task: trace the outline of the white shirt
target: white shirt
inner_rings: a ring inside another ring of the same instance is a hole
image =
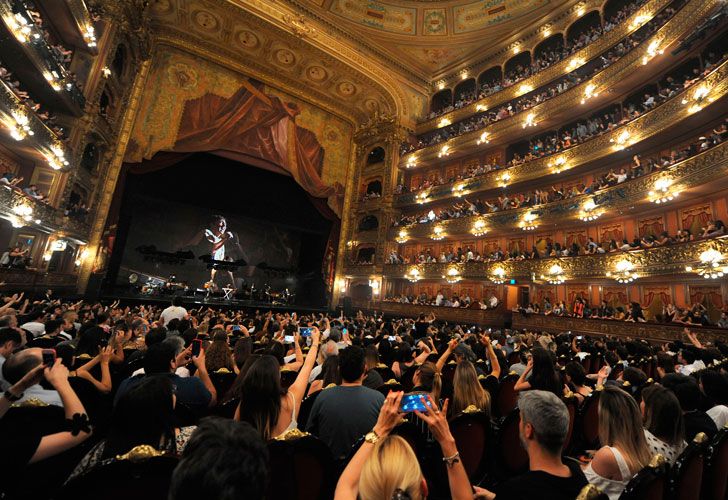
[[[45,334],[45,324],[38,322],[27,322],[20,326],[20,328],[29,331],[35,337],[37,337]]]
[[[10,384],[6,381],[2,375],[2,367],[6,359],[4,356],[0,355],[0,391],[4,392],[5,391],[10,387]]]
[[[186,378],[190,377],[190,373],[189,369],[183,366],[180,366],[175,370],[175,374],[180,377],[182,378]],[[131,374],[132,377],[139,375],[143,375],[145,374],[145,370],[144,368],[140,368]]]
[[[183,307],[179,306],[170,306],[163,310],[160,316],[165,327],[171,320],[176,318],[180,320],[184,319],[187,314],[187,310]]]
[[[57,391],[53,390],[47,390],[38,384],[37,384],[27,389],[23,394],[23,397],[16,403],[21,403],[31,399],[37,399],[48,404],[63,407],[62,401]]]
[[[707,368],[702,360],[696,360],[693,364],[684,365],[679,368],[679,372],[683,375],[687,376],[696,371]]]
[[[721,429],[728,424],[728,407],[724,405],[717,405],[711,408],[706,412],[711,418],[715,423],[717,428]]]

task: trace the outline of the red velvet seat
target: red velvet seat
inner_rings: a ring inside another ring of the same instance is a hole
[[[667,483],[667,476],[668,466],[665,458],[661,455],[655,455],[650,464],[635,474],[626,486],[619,498],[621,500],[662,500],[665,494]]]
[[[300,500],[323,500],[333,498],[336,477],[334,460],[327,446],[317,438],[311,435],[295,430],[285,433],[280,437],[268,443],[270,458],[269,462],[272,479],[269,483],[266,498],[275,499]]]
[[[499,465],[501,474],[506,477],[512,477],[526,471],[528,467],[529,461],[528,455],[521,444],[519,424],[520,420],[520,411],[516,409],[509,413],[501,423],[498,435],[498,444],[496,448],[496,463]]]
[[[567,408],[569,416],[569,425],[566,438],[564,442],[563,452],[566,453],[569,451],[572,443],[573,433],[576,421],[579,406],[579,402],[576,397],[572,394],[563,398],[563,400]]]
[[[494,443],[488,443],[491,439],[491,424],[489,416],[484,412],[471,407],[450,420],[450,429],[453,436],[464,467],[472,484],[479,484],[486,475],[488,463],[487,453]]]
[[[586,397],[582,405],[579,417],[579,436],[581,440],[581,444],[584,449],[596,449],[599,443],[598,426],[598,408],[599,398],[602,388],[598,388]]]
[[[706,456],[703,483],[703,492],[702,497],[707,500],[723,500],[728,497],[728,426],[725,426],[717,433],[709,444]]]
[[[503,378],[500,382],[494,403],[492,406],[494,414],[499,417],[503,417],[509,414],[512,410],[516,408],[518,400],[518,392],[513,389],[519,377],[514,371]]]
[[[703,433],[698,433],[694,439],[677,459],[670,471],[668,478],[668,491],[666,496],[666,500],[699,500],[700,496],[703,476],[703,469],[707,440],[707,436]]]

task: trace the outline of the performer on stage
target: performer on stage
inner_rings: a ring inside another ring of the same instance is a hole
[[[214,215],[212,218],[212,228],[204,229],[204,236],[212,245],[210,250],[212,259],[216,261],[226,261],[231,259],[226,259],[225,252],[225,243],[229,240],[234,241],[235,237],[231,231],[228,231],[226,218],[221,215]],[[210,282],[213,286],[215,283],[215,277],[218,270],[214,267],[211,268]],[[235,287],[235,278],[231,270],[226,271],[229,276],[231,285]]]

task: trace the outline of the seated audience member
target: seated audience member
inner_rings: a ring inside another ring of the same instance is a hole
[[[217,371],[223,369],[237,373],[238,369],[233,357],[233,353],[228,344],[228,337],[224,330],[216,330],[213,336],[211,344],[207,348],[205,352],[206,362],[206,366],[208,373]]]
[[[600,395],[598,406],[598,418],[599,440],[602,445],[584,471],[587,480],[605,494],[612,500],[617,500],[632,476],[648,464],[651,457],[643,429],[640,410],[635,400],[629,394],[614,386],[605,386]]]
[[[6,327],[4,328],[0,328],[0,392],[4,392],[10,385],[5,379],[2,373],[2,367],[8,357],[12,355],[12,353],[22,345],[23,339],[20,332],[14,328]]]
[[[192,357],[192,361],[197,369],[196,377],[181,377],[175,373],[177,362],[175,358],[175,348],[167,342],[161,342],[148,348],[143,359],[145,374],[133,376],[121,382],[115,398],[115,404],[125,392],[139,383],[146,377],[158,375],[164,375],[169,377],[176,389],[175,393],[177,402],[190,407],[190,409],[199,411],[215,404],[216,400],[216,392],[205,367],[205,355],[203,350],[200,355]]]
[[[689,375],[695,371],[705,369],[706,365],[702,360],[698,358],[696,352],[690,348],[685,348],[680,350],[678,357],[678,365],[677,370],[683,375]]]
[[[584,402],[585,398],[589,396],[592,392],[591,388],[585,385],[586,377],[585,371],[581,363],[572,360],[571,362],[567,363],[565,367],[566,380],[567,384],[577,399],[580,404]]]
[[[563,401],[550,391],[531,390],[520,393],[518,401],[520,412],[520,421],[519,426],[521,441],[529,456],[529,472],[506,481],[499,486],[495,493],[480,489],[476,498],[505,500],[514,499],[538,498],[544,500],[569,500],[577,498],[581,490],[587,483],[585,476],[578,465],[571,463],[565,464],[561,457],[569,426],[569,413]]]
[[[700,389],[694,378],[679,374],[671,374],[664,377],[661,384],[673,392],[676,396],[680,404],[682,410],[685,427],[685,439],[689,444],[699,432],[704,432],[710,439],[716,434],[717,430],[715,423],[707,413],[699,409],[699,405],[701,396]]]
[[[527,365],[526,370],[522,373],[514,387],[515,391],[522,391],[534,389],[539,390],[546,390],[552,392],[558,396],[564,395],[564,389],[559,376],[554,367],[554,361],[551,354],[547,350],[537,347],[532,350],[532,356]]]
[[[339,355],[329,356],[324,363],[321,378],[316,379],[310,384],[308,394],[306,395],[310,395],[323,389],[328,387],[332,384],[337,385],[341,385],[341,377],[339,367]],[[366,383],[366,377],[364,381]]]
[[[247,423],[212,417],[208,417],[201,420],[182,453],[182,457],[173,474],[169,492],[168,500],[198,500],[205,498],[220,500],[263,500],[268,482],[268,448],[258,433]],[[283,471],[272,471],[277,475]]]
[[[678,400],[671,391],[656,384],[644,389],[641,394],[642,398],[641,407],[644,423],[644,433],[652,455],[661,454],[671,465],[677,458],[686,446],[684,439],[685,432],[682,411]]]
[[[174,319],[181,320],[185,319],[188,313],[186,309],[182,305],[182,301],[181,297],[175,296],[172,300],[172,304],[161,312],[160,318],[162,325],[166,327],[170,321]]]
[[[452,407],[451,411],[453,416],[460,414],[471,405],[490,416],[490,393],[483,388],[478,379],[478,375],[473,364],[468,361],[464,361],[456,365],[453,381],[453,392]]]
[[[328,445],[336,460],[342,460],[347,456],[353,444],[373,427],[377,419],[384,397],[381,393],[362,386],[365,373],[364,350],[356,345],[339,351],[339,367],[343,384],[323,391],[314,402],[307,424],[306,430],[317,436]]]
[[[20,381],[24,376],[42,363],[42,349],[38,348],[28,348],[14,354],[7,359],[2,366],[3,373],[3,377],[8,384],[12,385]],[[49,405],[63,406],[61,395],[54,389],[46,389],[37,383],[25,389],[18,402],[21,403],[30,400],[37,400]]]
[[[28,370],[0,397],[0,431],[3,437],[2,441],[3,451],[0,455],[0,467],[7,481],[22,473],[26,466],[59,454],[80,444],[92,435],[85,409],[68,382],[68,370],[58,357],[52,366],[42,365],[40,360],[31,355],[23,359]],[[3,424],[3,417],[10,408],[11,404],[24,400],[23,395],[31,388],[37,386],[43,378],[53,387],[61,402],[67,422],[68,430],[46,435],[36,428],[27,425],[23,430],[7,428]],[[5,487],[0,487],[1,493]]]
[[[402,437],[390,435],[391,431],[401,421],[403,414],[399,411],[403,392],[389,394],[383,403],[375,424],[341,475],[336,488],[335,500],[350,500],[399,499],[420,500],[426,498],[428,494],[427,483],[420,468],[417,457],[410,446]],[[427,413],[415,412],[417,416],[426,423],[432,435],[440,446],[447,472],[451,498],[455,500],[474,499],[474,491],[469,482],[447,422],[447,400],[441,411],[433,399],[425,400],[423,395],[423,402],[429,401]]]
[[[41,309],[36,309],[23,318],[26,321],[20,325],[20,328],[31,333],[33,337],[38,337],[44,335],[47,327],[43,321],[46,315],[45,311]]]
[[[363,382],[364,386],[375,390],[385,382],[380,374],[376,369],[379,364],[379,357],[375,346],[370,346],[365,349],[366,371],[366,376]],[[338,362],[337,364],[337,372],[338,370]],[[326,388],[326,385],[322,386]]]
[[[418,367],[413,376],[413,387],[412,392],[426,392],[435,401],[439,401],[442,388],[442,377],[435,364],[430,361],[427,361]]]
[[[312,343],[303,365],[292,385],[286,391],[281,386],[281,380],[279,364],[275,357],[268,355],[261,356],[251,364],[242,380],[240,402],[236,411],[235,419],[250,423],[261,435],[266,440],[275,438],[290,430],[297,428],[297,413],[306,391],[308,377],[315,361],[320,343],[320,334],[318,328],[312,327],[311,335]],[[300,342],[300,338],[296,334],[294,342]]]
[[[699,381],[700,388],[705,397],[704,401],[707,415],[715,422],[717,428],[720,429],[728,424],[728,377],[725,375],[713,369],[707,369],[696,373]]]
[[[71,478],[84,473],[93,468],[101,465],[117,456],[122,455],[139,445],[148,445],[158,450],[176,454],[181,452],[195,427],[175,428],[174,421],[175,396],[172,381],[167,377],[158,375],[146,378],[125,392],[118,400],[113,411],[107,437],[96,445],[81,461],[71,475]]]

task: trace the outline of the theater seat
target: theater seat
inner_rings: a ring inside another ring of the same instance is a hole
[[[321,392],[322,391],[317,391],[304,398],[300,405],[297,417],[297,421],[299,429],[305,429],[311,410],[316,399]]]
[[[573,393],[566,395],[563,399],[568,411],[569,417],[569,425],[566,438],[564,442],[563,452],[566,454],[570,450],[572,442],[573,434],[574,429],[579,406],[579,402]]]
[[[598,386],[590,395],[586,397],[581,407],[581,411],[579,417],[577,427],[579,430],[579,439],[581,439],[581,446],[585,449],[596,449],[599,443],[598,424],[598,408],[599,398],[602,388]]]
[[[618,500],[663,500],[666,489],[668,465],[663,455],[657,454],[652,459],[649,465],[645,467],[632,477],[620,496]]]
[[[500,426],[497,440],[496,455],[496,462],[499,467],[501,476],[512,477],[526,471],[528,467],[529,459],[526,452],[521,444],[519,424],[520,418],[520,413],[517,408],[505,417]]]
[[[300,500],[321,500],[333,498],[336,477],[334,460],[327,446],[317,438],[307,433],[294,429],[268,442],[270,457],[270,477],[274,478],[269,483],[266,498],[275,499]]]
[[[92,469],[68,482],[54,498],[61,500],[96,500],[100,498],[107,500],[158,500],[167,498],[172,473],[178,462],[178,458],[174,456],[160,452],[147,445],[141,445],[134,448],[128,453]]]
[[[712,441],[709,443],[706,455],[702,497],[707,500],[723,500],[728,497],[728,426],[724,426],[714,437]]]
[[[453,436],[464,467],[472,484],[480,484],[486,475],[488,467],[488,450],[493,447],[491,423],[488,414],[471,405],[450,421],[450,429]]]
[[[515,372],[511,372],[504,378],[500,382],[494,403],[492,406],[495,416],[504,417],[510,413],[517,406],[518,398],[518,392],[513,389],[519,377]]]
[[[395,392],[403,390],[403,386],[398,382],[394,379],[390,379],[382,385],[377,388],[377,390],[386,397],[389,393],[391,391]]]
[[[284,369],[281,372],[281,384],[282,388],[287,390],[295,381],[298,375],[298,371]]]
[[[707,442],[707,436],[702,432],[697,434],[693,440],[677,459],[670,471],[668,477],[668,491],[666,496],[666,500],[698,500],[700,496],[703,473],[703,468],[705,453]]]
[[[217,392],[218,399],[222,399],[225,398],[233,384],[237,376],[235,373],[223,368],[214,372],[209,374],[211,381]]]

